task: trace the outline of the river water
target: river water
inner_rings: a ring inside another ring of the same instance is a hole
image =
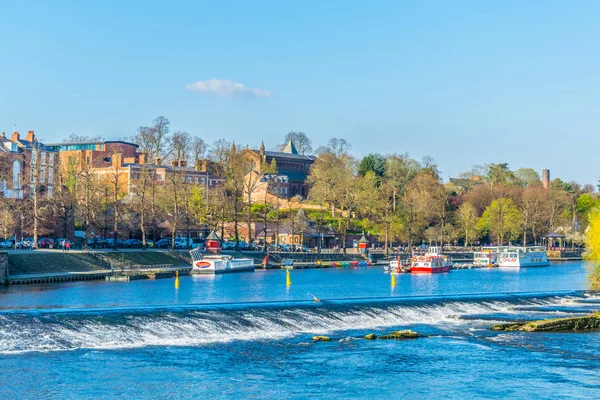
[[[600,398],[600,334],[549,334],[489,331],[489,327],[495,322],[577,315],[600,309],[600,293],[588,292],[587,269],[583,263],[575,262],[517,271],[494,269],[461,270],[439,275],[397,276],[395,288],[381,268],[302,270],[291,271],[291,286],[285,286],[285,271],[262,271],[209,277],[205,276],[181,277],[177,288],[172,279],[128,282],[90,282],[0,287],[0,399],[89,398],[281,398],[285,399],[332,398],[388,399],[393,398]],[[367,333],[380,334],[399,329],[413,329],[429,337],[408,341],[360,340]],[[312,334],[331,335],[332,342],[311,343]],[[322,301],[313,303],[312,296],[318,296]]]

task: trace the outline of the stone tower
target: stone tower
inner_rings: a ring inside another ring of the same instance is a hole
[[[548,169],[543,169],[542,172],[542,183],[544,188],[547,189],[549,188],[550,182],[550,170]]]

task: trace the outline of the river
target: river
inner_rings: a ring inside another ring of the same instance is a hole
[[[90,282],[0,287],[0,398],[104,398],[283,398],[287,399],[334,398],[388,399],[393,398],[600,398],[600,334],[536,334],[517,332],[493,332],[488,329],[494,322],[578,315],[600,309],[600,295],[589,291],[586,265],[578,261],[516,271],[493,269],[461,270],[439,275],[397,275],[395,288],[381,268],[292,270],[291,285],[286,287],[285,271],[264,271],[216,276],[180,277],[177,288],[172,279],[123,282]],[[427,338],[405,341],[361,340],[366,333],[378,334],[406,328],[426,334]],[[332,342],[311,342],[313,333],[332,336]],[[313,303],[313,295],[323,300]]]

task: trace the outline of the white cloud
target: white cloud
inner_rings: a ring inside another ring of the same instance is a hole
[[[215,94],[221,96],[236,96],[234,95],[251,96],[261,98],[271,98],[272,94],[270,91],[256,88],[247,88],[244,84],[235,82],[228,80],[217,79],[213,78],[208,80],[195,82],[186,86],[187,90],[197,91],[202,92]]]

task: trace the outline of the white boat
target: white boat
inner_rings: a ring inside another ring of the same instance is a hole
[[[547,258],[545,246],[530,246],[528,247],[509,247],[500,253],[499,267],[506,268],[514,268],[529,267],[546,266],[551,265]]]
[[[410,272],[413,274],[426,274],[448,272],[451,268],[451,264],[448,257],[441,254],[441,247],[429,247],[426,252],[417,254],[413,253],[410,266]]]
[[[474,259],[473,266],[494,266],[498,265],[501,253],[509,247],[493,246],[484,246],[478,251],[474,252]]]
[[[192,274],[216,274],[233,272],[254,271],[255,268],[253,259],[247,258],[242,258],[236,259],[228,255],[203,255],[197,250],[189,251],[192,256]]]

